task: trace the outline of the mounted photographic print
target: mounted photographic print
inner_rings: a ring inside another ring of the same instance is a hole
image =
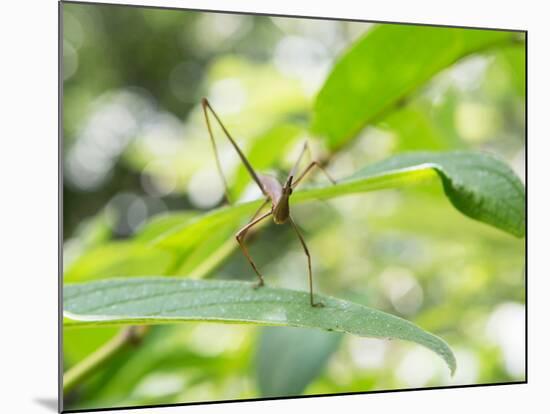
[[[76,411],[511,383],[526,382],[526,240],[526,32],[520,31],[311,18],[62,1],[60,8],[61,179],[62,183],[61,356],[63,412]]]

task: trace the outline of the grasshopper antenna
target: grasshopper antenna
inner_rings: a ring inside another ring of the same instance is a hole
[[[208,102],[205,97],[201,100],[203,111],[206,122],[209,135],[215,157],[217,169],[220,176],[222,180],[224,187],[225,198],[230,205],[232,204],[227,182],[222,169],[220,161],[216,143],[214,139],[209,118],[207,112]]]
[[[219,117],[210,104],[207,98],[202,98],[201,102],[210,138],[215,154],[217,167],[223,181],[225,193],[227,201],[231,204],[229,191],[226,179],[223,173],[217,150],[208,115],[208,109],[212,114],[222,129],[227,138],[235,149],[250,175],[256,183],[264,195],[267,195],[263,186],[258,176],[247,159],[231,136]]]

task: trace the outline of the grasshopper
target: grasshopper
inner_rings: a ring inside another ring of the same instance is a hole
[[[311,161],[303,171],[297,175],[296,171],[305,152],[310,150],[306,140],[297,160],[288,175],[284,183],[280,183],[276,178],[268,175],[259,174],[255,171],[206,98],[203,98],[201,102],[208,131],[216,160],[217,169],[222,179],[227,200],[231,204],[228,186],[223,173],[210,123],[209,112],[211,113],[220,126],[225,135],[238,154],[246,169],[265,197],[265,200],[246,225],[236,233],[235,238],[247,260],[258,277],[258,282],[254,287],[258,288],[264,285],[264,279],[250,255],[244,242],[246,234],[251,228],[271,215],[275,224],[290,223],[300,241],[307,258],[308,268],[308,276],[311,307],[322,307],[323,303],[314,301],[313,288],[313,281],[310,252],[300,231],[290,215],[290,206],[289,201],[293,191],[309,172],[314,168],[320,169],[333,184],[337,183],[327,172],[318,161]],[[271,202],[271,209],[260,216],[261,210]]]

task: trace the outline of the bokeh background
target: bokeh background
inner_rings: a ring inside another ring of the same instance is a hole
[[[499,155],[525,180],[525,47],[520,34],[518,43],[469,56],[441,73],[392,114],[362,131],[352,144],[332,154],[307,130],[312,102],[338,56],[374,25],[369,23],[303,19],[65,3],[63,7],[63,253],[65,283],[108,277],[156,274],[254,280],[253,273],[239,251],[232,246],[203,271],[190,265],[173,268],[148,249],[128,243],[153,219],[176,211],[182,218],[223,205],[223,193],[200,107],[200,98],[206,95],[250,158],[275,173],[289,169],[305,138],[309,139],[316,157],[330,160],[327,168],[336,179],[345,177],[367,164],[407,150],[479,149]],[[438,180],[405,189],[383,191],[297,205],[293,214],[312,252],[317,291],[358,302],[401,316],[444,338],[454,350],[458,361],[457,373],[451,378],[443,361],[429,351],[412,344],[299,329],[196,323],[154,327],[139,346],[118,356],[64,398],[66,409],[255,398],[265,396],[336,393],[447,385],[520,381],[525,378],[525,242],[459,214],[444,196]],[[306,261],[296,236],[286,226],[267,225],[250,237],[250,251],[271,285],[307,291]],[[65,330],[64,335],[64,369],[73,366],[116,334],[117,328]],[[232,148],[218,140],[225,173],[241,200],[255,199],[258,193],[242,173]],[[130,251],[141,260],[125,260]],[[321,174],[311,181],[325,182]]]

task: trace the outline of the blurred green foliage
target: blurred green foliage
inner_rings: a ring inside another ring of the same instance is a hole
[[[64,94],[63,141],[64,184],[63,189],[65,282],[119,276],[154,274],[253,279],[253,273],[234,245],[233,232],[238,223],[196,229],[196,243],[169,249],[154,240],[222,203],[223,193],[198,103],[203,95],[208,97],[257,169],[277,174],[289,168],[304,138],[309,137],[316,157],[328,161],[328,170],[335,178],[347,177],[368,164],[408,150],[484,150],[504,159],[524,180],[525,160],[525,47],[521,34],[361,23],[280,18],[65,3],[63,9]],[[457,355],[457,372],[453,379],[437,356],[409,344],[327,334],[327,340],[284,328],[261,329],[249,326],[194,323],[153,327],[138,348],[120,355],[65,398],[65,409],[249,398],[265,395],[331,393],[441,385],[518,381],[524,379],[525,241],[461,215],[446,200],[439,180],[400,190],[391,190],[293,205],[293,217],[303,230],[313,257],[316,290],[396,314],[446,339]],[[307,290],[306,263],[294,234],[285,226],[267,225],[250,237],[250,252],[273,286]],[[377,59],[347,66],[347,74],[377,87],[363,102],[341,91],[342,76],[336,79],[329,98],[318,95],[340,56],[359,56],[375,47]],[[116,334],[116,327],[64,331],[64,367],[68,369]],[[218,140],[233,195],[249,201],[257,196],[230,147]],[[330,122],[319,110],[319,98],[332,116],[363,117],[360,125],[350,118],[349,131],[326,129],[347,139],[346,146],[332,145],[319,125]],[[385,116],[366,116],[366,110],[398,96],[410,78],[416,82],[404,100],[395,98]],[[511,38],[481,47],[467,43],[471,37]],[[379,34],[390,31],[395,40],[384,43]],[[359,43],[370,36],[378,37],[378,45]],[[402,65],[417,58],[414,71]],[[284,352],[287,345],[298,343],[292,352]],[[300,367],[301,352],[309,357]],[[269,341],[280,343],[276,353]],[[396,53],[405,46],[408,54]]]
[[[510,42],[514,34],[510,32],[429,27],[420,30],[416,26],[387,24],[379,26],[367,33],[357,44],[341,57],[320,91],[315,103],[313,125],[313,130],[325,137],[331,148],[339,148],[357,135],[364,126],[391,109],[395,102],[405,99],[428,79],[441,70],[467,54],[484,49],[488,46]],[[333,104],[344,96],[346,100],[346,111]]]

